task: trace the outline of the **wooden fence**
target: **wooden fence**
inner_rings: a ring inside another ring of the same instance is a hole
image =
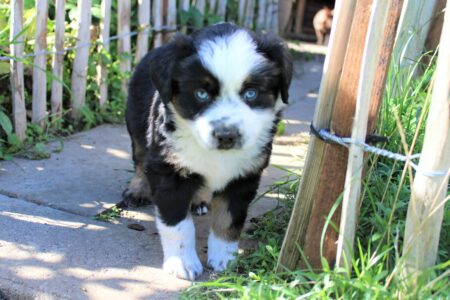
[[[110,52],[110,39],[118,39],[118,57],[128,54],[129,59],[122,59],[120,65],[121,72],[131,72],[131,64],[139,61],[151,47],[158,47],[168,40],[175,30],[188,30],[188,26],[180,24],[180,12],[198,11],[202,17],[201,24],[207,24],[210,17],[215,21],[231,21],[255,30],[278,32],[278,0],[251,0],[239,1],[238,11],[232,11],[233,7],[227,6],[227,0],[138,0],[135,8],[138,12],[137,31],[131,33],[131,0],[117,0],[117,36],[111,37],[110,32],[112,1],[102,0],[99,41],[92,41],[91,32],[91,0],[78,0],[77,9],[77,17],[78,25],[76,46],[69,49],[64,46],[65,37],[64,33],[66,10],[66,0],[55,0],[54,32],[47,32],[48,0],[36,0],[37,9],[34,54],[26,54],[33,57],[32,122],[41,126],[46,124],[50,116],[61,116],[63,105],[63,64],[64,54],[68,51],[74,51],[75,55],[71,75],[71,97],[70,102],[71,114],[74,119],[80,118],[80,109],[85,105],[88,61],[90,46],[98,43],[98,51]],[[24,4],[24,0],[11,0],[11,42],[10,53],[14,58],[10,60],[11,69],[12,111],[15,132],[20,140],[24,140],[27,121],[24,87],[24,66],[23,39],[22,35]],[[108,100],[108,88],[107,84],[108,70],[104,62],[100,61],[97,67],[97,81],[99,88],[99,103],[102,107]],[[50,107],[48,110],[46,72],[52,72]],[[45,42],[50,35],[54,35],[54,45],[50,52]],[[51,70],[47,68],[47,57],[52,56]],[[122,80],[122,90],[126,90],[127,81]],[[136,45],[132,45],[132,38],[137,34]],[[134,55],[130,52],[135,48]]]

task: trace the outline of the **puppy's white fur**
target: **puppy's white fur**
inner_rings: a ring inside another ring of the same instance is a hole
[[[183,279],[192,280],[203,272],[203,267],[197,255],[195,247],[195,227],[190,215],[186,219],[173,226],[167,226],[161,221],[159,217],[156,218],[156,223],[161,239],[164,256],[163,269],[167,272]]]
[[[238,251],[238,241],[226,241],[216,236],[211,229],[208,239],[208,265],[213,268],[217,272],[225,270],[229,262],[234,261],[236,252]]]

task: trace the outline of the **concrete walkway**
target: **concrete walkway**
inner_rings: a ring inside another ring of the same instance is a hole
[[[188,281],[180,280],[164,273],[161,269],[163,256],[154,220],[153,206],[124,211],[116,223],[107,223],[94,220],[96,214],[112,206],[121,200],[121,193],[132,176],[129,138],[124,126],[103,125],[92,130],[74,135],[63,141],[64,150],[59,153],[52,153],[50,159],[36,161],[21,159],[0,163],[0,292],[12,299],[176,299],[182,290],[192,284]],[[271,163],[285,167],[297,169],[301,166],[306,149],[308,125],[312,118],[323,65],[320,61],[305,62],[296,62],[296,72],[291,89],[291,104],[284,113],[287,124],[285,135],[276,140]],[[198,252],[205,265],[206,241],[209,226],[209,216],[196,218]],[[265,197],[252,206],[249,218],[260,215],[276,206],[278,201]],[[260,191],[265,191],[269,185],[286,173],[270,166],[264,173]],[[146,227],[145,231],[137,231],[126,228],[129,223],[138,223]],[[50,150],[60,147],[60,142],[48,145]],[[206,271],[201,280],[207,280],[209,275]]]

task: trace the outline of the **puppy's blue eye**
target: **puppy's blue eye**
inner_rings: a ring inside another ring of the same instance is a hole
[[[249,89],[244,90],[243,95],[243,99],[246,101],[251,101],[255,100],[258,95],[258,91],[257,90],[253,88],[249,88]]]
[[[197,100],[201,102],[204,102],[209,100],[210,98],[210,96],[208,92],[204,89],[196,89],[194,93]]]

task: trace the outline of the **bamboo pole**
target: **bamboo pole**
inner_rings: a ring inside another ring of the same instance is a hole
[[[259,31],[263,30],[265,26],[266,12],[267,5],[266,0],[259,0],[257,21],[256,28]]]
[[[293,2],[291,1],[280,1],[278,4],[278,11],[279,9],[278,16],[279,26],[278,30],[281,35],[285,35],[289,22],[292,10]]]
[[[72,91],[72,116],[75,120],[79,118],[80,109],[85,105],[86,83],[87,71],[89,55],[89,47],[84,46],[76,49],[72,72],[72,83],[71,87]],[[77,18],[79,21],[79,25],[77,37],[77,46],[86,44],[90,42],[91,8],[91,0],[78,0],[77,7],[78,5],[78,14]]]
[[[46,51],[47,24],[48,10],[48,5],[47,0],[36,0],[36,24],[34,54],[33,76],[32,99],[32,122],[42,127],[44,126],[46,115],[46,106],[47,102],[46,95],[47,92],[46,87],[46,55],[42,52]]]
[[[450,197],[446,197],[450,171],[450,51],[450,4],[447,2],[442,33],[440,40],[440,48],[434,78],[434,82],[428,119],[426,126],[423,146],[418,168],[432,171],[447,172],[447,176],[428,176],[423,172],[417,171],[412,188],[411,199],[408,207],[403,250],[403,256],[405,260],[405,274],[415,279],[419,271],[431,267],[435,264],[438,250],[439,239],[445,203]]]
[[[52,65],[53,71],[52,85],[51,100],[51,111],[53,116],[57,118],[62,116],[62,105],[63,87],[62,83],[63,77],[63,58],[64,54],[62,52],[64,48],[65,15],[65,0],[56,0],[55,23],[55,40],[54,51],[56,52],[53,57]]]
[[[108,53],[110,48],[109,40],[110,32],[111,8],[111,0],[102,0],[101,7],[102,15],[102,19],[100,23],[100,39],[101,43],[98,48],[98,51]],[[108,87],[107,83],[108,75],[108,71],[106,62],[101,58],[97,68],[97,83],[99,87],[99,101],[100,107],[104,107],[107,101],[108,97]]]
[[[218,0],[217,14],[221,19],[221,20],[225,21],[226,15],[227,0]],[[265,0],[260,0],[263,1]]]
[[[118,41],[118,52],[120,59],[120,68],[123,73],[129,74],[131,71],[131,58],[130,60],[131,52],[131,38],[129,34],[130,32],[130,21],[131,5],[130,0],[122,0],[118,2],[118,35],[122,37]],[[127,91],[127,84],[128,80],[124,78],[121,80],[122,90],[125,94]]]
[[[162,0],[154,0],[153,3],[153,12],[154,32],[154,48],[156,48],[162,45],[163,41],[162,40],[162,35],[161,30],[163,22],[163,5]]]
[[[269,2],[267,14],[268,24],[267,22],[266,30],[273,33],[278,34],[278,26],[279,28],[278,21],[278,0],[269,0]]]
[[[254,14],[255,5],[254,0],[247,0],[246,5],[244,20],[244,26],[248,28],[252,28],[253,24]]]
[[[298,263],[300,255],[297,246],[303,247],[313,205],[314,205],[314,195],[320,183],[318,179],[324,154],[325,144],[311,135],[304,171],[305,176],[303,176],[283,243],[277,266],[277,271],[283,271],[284,268],[293,269]],[[356,0],[337,0],[335,8],[335,16],[330,37],[330,43],[324,65],[324,71],[313,121],[314,126],[318,128],[328,128],[330,121],[334,102],[336,95],[347,45],[349,33],[351,26]]]
[[[371,96],[376,87],[376,73],[383,51],[391,52],[393,48],[387,49],[383,48],[384,44],[385,32],[387,25],[393,25],[388,22],[389,11],[396,11],[400,12],[402,1],[396,0],[374,0],[364,49],[356,106],[355,116],[352,128],[352,139],[364,142],[366,138],[369,118],[370,104]],[[344,192],[343,199],[336,259],[336,266],[350,270],[353,250],[353,245],[359,208],[359,201],[362,183],[362,175],[364,164],[364,154],[363,149],[352,143],[349,150]],[[387,74],[388,65],[386,65],[384,70]],[[392,41],[395,37],[394,34],[391,35]],[[384,81],[380,84],[384,86]]]
[[[138,63],[145,55],[148,51],[149,28],[150,24],[150,0],[138,0],[138,22],[139,32],[137,38],[137,43],[135,57],[135,62]]]
[[[18,59],[10,59],[10,65],[11,77],[10,77],[12,96],[12,111],[15,133],[22,142],[26,138],[26,133],[27,122],[26,117],[26,111],[24,93],[24,84],[23,63],[20,61],[23,56],[23,37],[18,35],[23,31],[23,0],[10,1],[11,11],[11,15],[10,40],[15,42],[10,45],[11,55]]]

